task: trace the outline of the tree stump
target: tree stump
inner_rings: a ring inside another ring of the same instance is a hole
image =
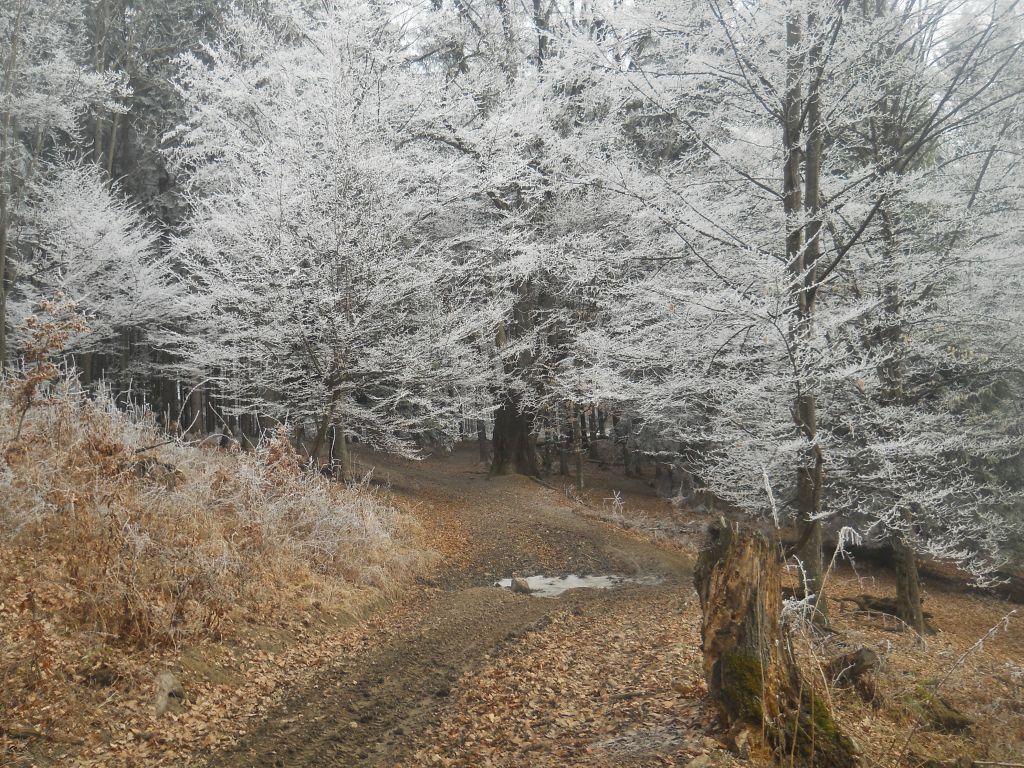
[[[846,768],[857,764],[854,745],[837,727],[825,702],[814,695],[810,685],[801,683],[788,638],[781,624],[781,548],[758,534],[740,534],[723,521],[710,532],[710,547],[701,554],[695,573],[695,584],[702,606],[702,646],[708,690],[727,726],[735,732],[748,728],[764,735],[767,744],[785,764],[819,768]]]

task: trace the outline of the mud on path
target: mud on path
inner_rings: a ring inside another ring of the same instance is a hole
[[[389,485],[397,500],[415,512],[441,556],[436,573],[383,622],[375,622],[357,653],[317,680],[312,688],[293,692],[230,751],[209,757],[210,766],[391,766],[407,764],[415,753],[432,749],[433,727],[452,702],[460,680],[497,658],[515,651],[518,641],[529,633],[542,631],[555,616],[597,614],[606,619],[627,608],[639,595],[677,607],[681,590],[690,591],[690,557],[588,516],[565,494],[523,477],[489,478],[467,449],[449,457],[415,463],[375,456],[363,457],[362,464],[374,466],[374,479]],[[657,587],[627,587],[612,591],[574,590],[554,599],[518,595],[491,585],[499,578],[543,573],[548,575],[587,574],[657,575],[665,580]],[[597,481],[623,489],[627,506],[666,509],[642,484],[605,474]]]

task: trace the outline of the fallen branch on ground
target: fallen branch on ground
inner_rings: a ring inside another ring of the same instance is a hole
[[[29,727],[13,725],[0,725],[0,731],[14,738],[22,739],[35,738],[39,738],[58,743],[78,745],[84,744],[85,740],[81,738],[56,732],[49,732]]]

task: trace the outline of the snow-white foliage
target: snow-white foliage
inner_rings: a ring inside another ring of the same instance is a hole
[[[451,432],[464,394],[474,390],[473,353],[467,344],[476,329],[467,310],[472,294],[447,294],[441,289],[452,265],[444,218],[449,215],[442,192],[449,170],[416,147],[404,152],[402,127],[416,117],[419,76],[400,67],[401,36],[388,9],[343,2],[308,11],[302,3],[276,3],[270,18],[239,13],[229,22],[230,36],[203,59],[186,60],[180,84],[188,99],[188,120],[179,130],[178,167],[189,174],[194,213],[179,249],[192,290],[195,323],[181,343],[189,360],[224,377],[226,406],[315,423],[336,421],[374,446],[407,452],[413,431]]]
[[[797,474],[819,450],[825,464],[823,518],[843,517],[882,537],[900,534],[924,550],[959,560],[980,573],[995,560],[996,540],[1005,533],[991,511],[1020,499],[994,476],[992,468],[1019,455],[1019,421],[1012,395],[1020,386],[1019,304],[1014,297],[1024,271],[1020,250],[1019,95],[1006,79],[1021,68],[1022,21],[1017,6],[995,2],[968,17],[968,6],[942,2],[897,4],[876,16],[842,3],[787,2],[751,5],[644,3],[624,12],[606,58],[624,61],[622,75],[647,113],[666,117],[652,131],[674,145],[667,159],[621,151],[606,172],[606,185],[657,219],[646,238],[632,242],[634,260],[649,267],[608,296],[605,320],[580,337],[597,375],[597,396],[634,410],[695,453],[698,473],[718,496],[754,514],[795,513]],[[785,215],[785,99],[796,91],[802,135],[817,129],[822,143],[817,201]],[[815,399],[817,430],[801,429],[796,405],[807,397]],[[821,257],[805,269],[810,227],[817,222]],[[819,127],[810,129],[805,94],[818,93]],[[785,247],[794,234],[802,243],[796,256]],[[799,309],[810,292],[814,313]]]
[[[166,270],[156,256],[155,238],[140,214],[115,191],[99,170],[67,158],[80,155],[82,118],[90,109],[100,108],[109,113],[123,113],[122,100],[129,94],[123,72],[98,72],[87,66],[86,3],[81,0],[12,0],[0,7],[0,49],[4,53],[0,90],[0,265],[6,289],[0,320],[5,328],[0,353],[9,354],[6,329],[14,329],[40,298],[61,294],[78,302],[92,324],[91,334],[76,341],[70,352],[112,351],[122,344],[121,333],[140,330],[149,323],[166,322],[172,288]],[[12,337],[15,352],[19,338]]]
[[[45,178],[36,179],[28,196],[21,236],[22,258],[12,260],[17,273],[32,277],[20,282],[9,307],[11,322],[17,327],[39,301],[57,294],[73,301],[88,323],[88,332],[70,343],[68,351],[77,353],[104,352],[120,349],[127,343],[161,343],[161,331],[173,324],[175,308],[181,297],[180,288],[158,246],[157,237],[142,215],[117,193],[98,167],[92,164],[54,163]]]
[[[128,93],[123,74],[114,71],[96,72],[81,64],[85,58],[85,13],[89,4],[80,0],[7,0],[0,9],[0,43],[4,65],[0,107],[6,145],[13,155],[4,158],[8,161],[25,161],[37,143],[58,136],[76,134],[84,110],[92,106],[101,106],[110,113],[124,111],[120,101]],[[18,135],[26,137],[29,141],[17,142]]]
[[[1022,99],[1024,24],[1017,3],[934,0],[867,5],[831,0],[563,3],[270,0],[231,8],[216,44],[181,56],[176,84],[185,112],[167,124],[168,157],[190,213],[182,229],[160,239],[99,168],[84,165],[83,115],[123,113],[130,99],[123,74],[90,68],[83,0],[12,0],[0,11],[0,40],[8,57],[0,99],[0,227],[6,239],[7,329],[41,296],[62,291],[88,313],[91,331],[72,350],[127,360],[156,348],[174,359],[160,372],[205,392],[221,420],[245,413],[291,421],[322,435],[330,425],[374,446],[411,454],[416,437],[453,438],[461,418],[520,409],[534,430],[566,435],[571,414],[592,403],[623,417],[618,432],[642,429],[661,460],[680,460],[722,500],[785,526],[798,516],[798,479],[812,476],[820,496],[800,514],[960,561],[981,577],[995,559],[1009,510],[1020,509],[1022,358]]]

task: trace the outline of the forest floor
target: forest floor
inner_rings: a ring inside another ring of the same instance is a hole
[[[358,625],[304,626],[268,640],[265,630],[235,648],[178,665],[188,700],[185,711],[110,735],[90,752],[68,744],[23,754],[17,765],[342,766],[766,766],[763,756],[733,754],[706,699],[699,647],[700,612],[691,577],[703,519],[657,498],[643,480],[623,478],[620,470],[593,469],[582,497],[559,487],[564,477],[543,484],[523,477],[489,477],[469,446],[449,456],[412,462],[364,453],[359,460],[421,524],[426,542],[440,554],[417,585]],[[885,662],[879,678],[880,711],[846,691],[830,691],[840,725],[857,738],[867,765],[923,765],[926,757],[1024,761],[1024,632],[1015,618],[973,647],[1015,607],[1000,600],[945,585],[927,584],[926,604],[940,633],[921,643],[875,617],[833,609],[837,639],[805,643],[805,668],[813,669],[825,654],[862,644],[879,650]],[[569,591],[556,598],[519,594],[493,586],[498,579],[534,575],[609,574],[654,577],[651,583]],[[922,714],[918,693],[940,683],[943,697],[976,722],[965,733],[943,733]],[[832,575],[832,595],[892,594],[890,577],[841,568]]]
[[[688,734],[677,728],[682,717],[696,724],[710,718],[699,696],[684,697],[676,690],[700,690],[696,648],[689,640],[700,612],[691,596],[692,552],[581,514],[581,504],[563,492],[517,476],[489,478],[468,448],[448,457],[413,464],[383,457],[363,457],[375,465],[374,477],[389,486],[397,503],[409,506],[442,556],[436,569],[415,594],[373,624],[357,649],[312,686],[287,698],[231,750],[210,758],[211,766],[568,765],[673,765],[704,749],[698,727]],[[526,596],[493,586],[501,578],[538,575],[638,575],[658,578],[656,585],[570,591],[557,598]],[[662,514],[670,509],[642,483],[617,478],[614,484],[628,506]],[[598,486],[591,489],[591,497],[613,493]]]
[[[450,456],[413,464],[376,455],[362,460],[417,517],[441,555],[437,570],[415,594],[375,621],[352,649],[309,687],[293,691],[230,749],[211,756],[210,766],[635,766],[768,765],[766,757],[733,755],[707,701],[699,648],[700,609],[690,579],[704,519],[657,498],[645,481],[590,466],[585,494],[519,477],[490,478],[469,446]],[[886,663],[879,680],[880,712],[846,691],[832,691],[840,723],[856,736],[868,765],[921,764],[929,757],[1024,758],[1024,634],[1019,623],[996,631],[980,646],[971,650],[1014,606],[946,585],[931,585],[927,599],[941,633],[922,644],[875,616],[835,611],[836,639],[803,643],[805,667],[814,667],[818,655],[865,644],[880,651]],[[492,586],[500,578],[534,575],[617,574],[659,577],[658,585],[572,590],[554,599],[516,594]],[[967,733],[942,733],[921,714],[916,694],[948,673],[941,694],[980,724]],[[887,574],[857,573],[847,566],[833,573],[832,596],[892,593]]]

